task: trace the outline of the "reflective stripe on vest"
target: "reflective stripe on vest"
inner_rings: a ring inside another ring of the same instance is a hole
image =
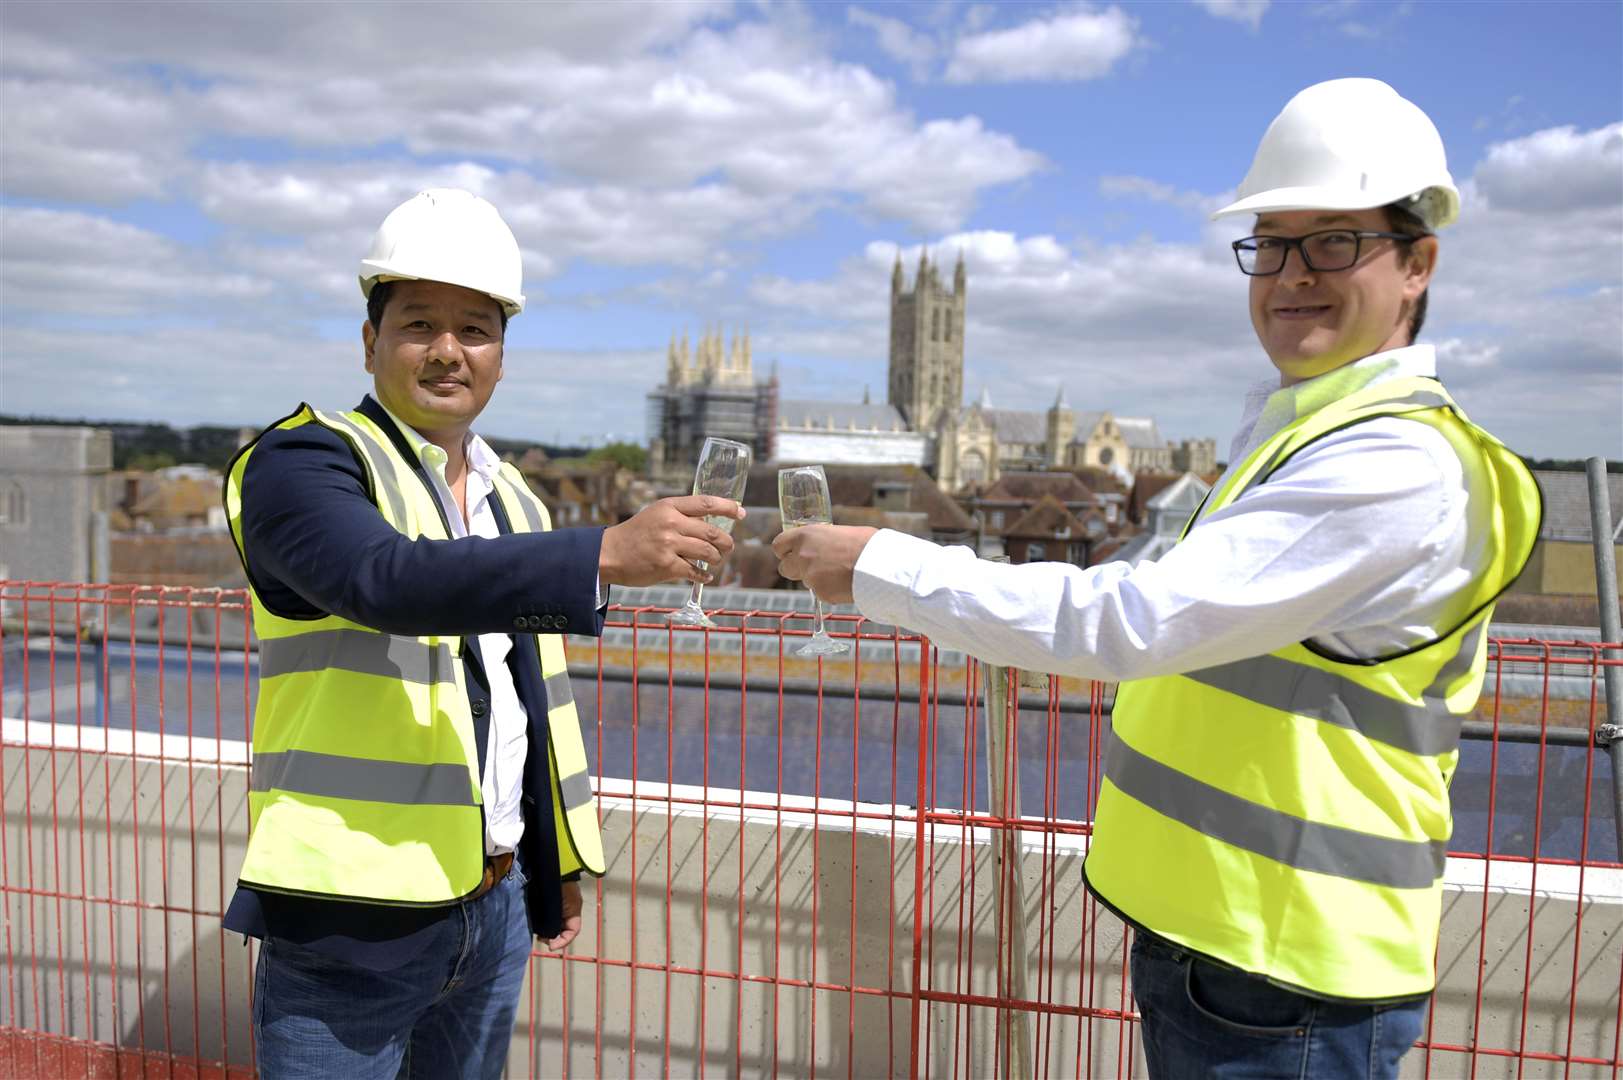
[[[1443,702],[1431,698],[1418,705],[1392,699],[1336,672],[1302,667],[1271,654],[1185,673],[1185,678],[1271,708],[1310,717],[1359,732],[1365,737],[1419,755],[1437,755],[1457,748],[1460,729]]]
[[[262,752],[253,757],[249,790],[262,793],[276,789],[326,797],[409,805],[477,805],[467,782],[467,770],[464,765],[424,764],[349,757],[296,749],[280,752]]]
[[[263,679],[295,673],[334,669],[422,684],[454,682],[452,649],[445,643],[427,645],[419,640],[356,629],[337,629],[311,632],[288,638],[275,638],[261,642],[259,652],[259,675]]]
[[[1217,787],[1200,782],[1137,751],[1113,736],[1105,760],[1105,775],[1121,792],[1213,837],[1293,867],[1398,888],[1425,888],[1442,874],[1446,858],[1446,841],[1416,842],[1395,840],[1301,819],[1231,795]]]
[[[565,874],[579,868],[601,875],[606,867],[579,719],[568,674],[566,656],[560,635],[530,635],[538,652],[547,698],[548,748],[553,784],[555,826],[558,833],[561,866]],[[529,491],[517,469],[505,462],[497,474],[494,491],[515,530],[550,531],[550,518],[543,504]]]
[[[1085,874],[1094,893],[1129,920],[1194,952],[1319,996],[1381,1002],[1431,990],[1443,867],[1452,824],[1448,796],[1463,718],[1475,705],[1486,669],[1486,630],[1493,602],[1526,563],[1540,523],[1538,491],[1520,460],[1465,418],[1433,379],[1400,379],[1356,392],[1286,427],[1235,466],[1191,521],[1190,528],[1268,478],[1297,452],[1336,429],[1377,417],[1403,416],[1439,431],[1459,455],[1472,500],[1495,507],[1481,574],[1453,600],[1459,623],[1434,642],[1370,663],[1333,658],[1304,644],[1182,675],[1133,681],[1120,686]]]

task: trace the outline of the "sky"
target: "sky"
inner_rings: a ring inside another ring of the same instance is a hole
[[[1140,4],[798,3],[8,3],[0,19],[0,412],[20,414],[264,426],[298,406],[350,407],[371,385],[362,367],[357,264],[383,215],[422,187],[465,186],[492,200],[524,250],[526,309],[509,328],[504,380],[476,428],[489,435],[573,444],[645,440],[646,393],[662,380],[671,335],[748,329],[759,375],[777,365],[784,397],[857,401],[886,387],[889,279],[894,258],[968,264],[965,394],[1005,408],[1045,409],[1063,387],[1073,408],[1155,418],[1168,438],[1212,436],[1226,449],[1247,387],[1273,371],[1250,329],[1244,280],[1227,249],[1249,221],[1208,222],[1242,179],[1264,129],[1293,93],[1321,79],[1363,75],[1386,80],[1437,123],[1464,203],[1460,222],[1444,230],[1424,340],[1437,346],[1441,376],[1471,416],[1525,455],[1623,455],[1623,4],[1216,0]]]

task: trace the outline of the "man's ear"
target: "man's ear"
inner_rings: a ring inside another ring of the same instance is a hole
[[[1434,274],[1439,258],[1439,244],[1436,236],[1427,236],[1410,243],[1409,259],[1406,264],[1404,298],[1413,304],[1426,291]]]
[[[374,371],[374,352],[376,341],[376,332],[369,319],[362,322],[362,335],[364,358],[364,369],[370,373]]]

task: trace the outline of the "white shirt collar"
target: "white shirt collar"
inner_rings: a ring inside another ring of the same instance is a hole
[[[443,449],[427,440],[414,428],[403,421],[378,400],[379,405],[399,430],[422,464],[432,472],[437,472],[443,480],[447,456]],[[501,463],[499,457],[481,437],[470,431],[465,439],[464,450],[469,468],[490,486],[493,482],[493,478]]]
[[[1229,457],[1230,464],[1239,462],[1265,440],[1296,420],[1364,388],[1395,379],[1409,377],[1436,377],[1435,348],[1428,344],[1418,344],[1376,353],[1316,377],[1285,387],[1280,386],[1278,376],[1260,381],[1248,389],[1241,425],[1234,438]]]

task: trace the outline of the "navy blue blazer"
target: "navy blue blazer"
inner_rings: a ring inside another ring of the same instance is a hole
[[[596,599],[602,528],[575,528],[514,535],[498,501],[491,502],[501,534],[498,538],[409,539],[388,524],[368,495],[366,473],[345,439],[317,423],[286,430],[270,429],[261,436],[244,472],[241,522],[246,574],[265,607],[285,618],[317,618],[330,613],[395,635],[463,635],[463,658],[481,765],[488,744],[489,684],[475,635],[506,631],[600,634],[604,618]],[[389,969],[412,955],[415,942],[455,907],[423,909],[292,897],[239,886],[223,920],[224,928],[251,936],[289,940],[372,967]],[[560,866],[547,761],[547,698],[536,650],[515,646],[506,660],[528,717],[529,748],[523,780],[523,833],[516,859],[529,878],[527,905],[532,933],[550,938],[562,928]],[[432,493],[428,475],[387,413],[368,395],[357,408],[386,432]]]

